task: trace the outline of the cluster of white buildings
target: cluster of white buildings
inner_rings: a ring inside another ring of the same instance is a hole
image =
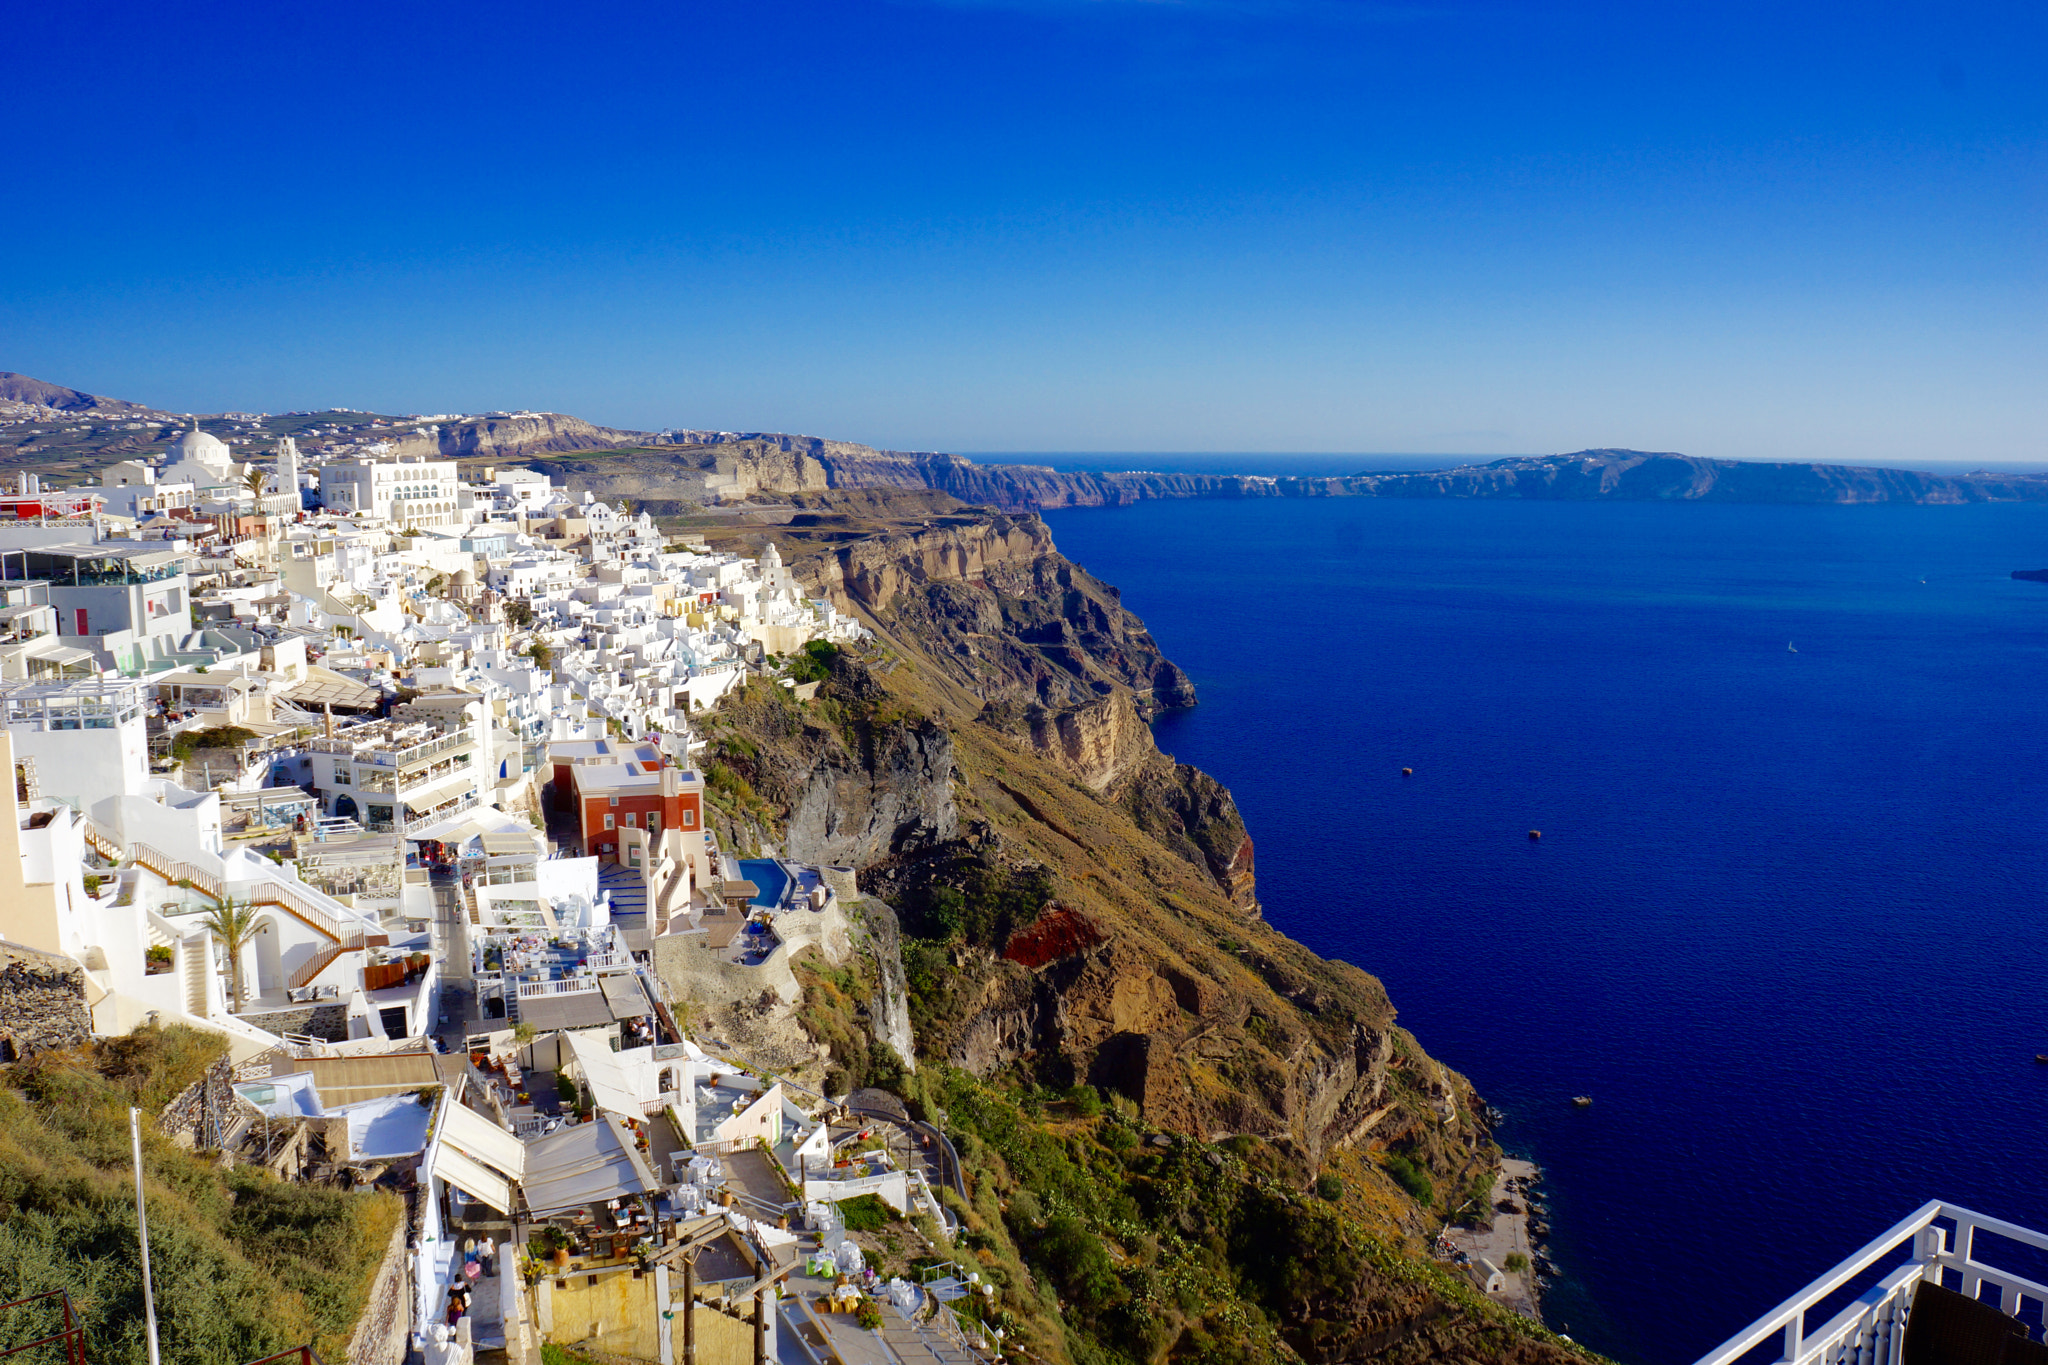
[[[915,1162],[845,1158],[826,1105],[708,1054],[683,1034],[654,960],[656,939],[699,942],[718,971],[786,960],[778,946],[844,922],[821,869],[735,861],[705,827],[705,782],[691,767],[692,718],[812,639],[856,641],[861,628],[803,590],[772,548],[758,559],[668,545],[656,526],[520,469],[462,481],[452,461],[337,459],[304,468],[290,440],[255,475],[220,440],[191,430],[160,460],[117,463],[87,497],[19,483],[0,525],[0,770],[12,778],[0,819],[0,938],[8,951],[78,985],[80,1007],[96,1035],[178,1023],[223,1035],[235,1078],[192,1138],[300,1177],[345,1169],[416,1189],[405,1336],[431,1360],[466,1359],[477,1346],[588,1338],[577,1315],[604,1315],[587,1288],[617,1270],[647,1270],[644,1312],[618,1349],[667,1359],[685,1259],[699,1298],[718,1311],[815,1271],[832,1291],[861,1257],[834,1213],[838,1199],[873,1192],[898,1209],[947,1217]],[[972,1334],[927,1291],[855,1277],[970,1356]],[[817,1310],[785,1297],[767,1328],[822,1365]],[[0,1056],[35,1049],[40,1026],[0,998]],[[518,1274],[522,1256],[577,1274]]]

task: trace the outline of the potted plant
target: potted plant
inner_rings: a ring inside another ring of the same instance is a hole
[[[173,949],[166,945],[151,945],[146,952],[146,975],[160,974],[172,970],[175,956]]]

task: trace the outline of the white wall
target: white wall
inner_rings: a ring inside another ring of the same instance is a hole
[[[130,722],[116,722],[113,728],[53,731],[10,726],[16,760],[36,758],[40,788],[45,795],[87,805],[109,794],[132,795],[143,793],[148,778],[147,741],[144,722],[140,715]]]

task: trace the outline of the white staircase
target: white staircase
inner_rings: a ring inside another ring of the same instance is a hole
[[[204,1019],[209,1017],[208,975],[211,969],[211,951],[210,936],[203,932],[186,937],[179,946],[184,968],[186,1007],[188,1013],[197,1018]]]

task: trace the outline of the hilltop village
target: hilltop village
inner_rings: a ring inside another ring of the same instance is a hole
[[[14,1337],[99,1332],[98,1358],[143,1362],[129,1108],[151,1188],[166,1359],[291,1359],[832,1365],[1338,1362],[1361,1331],[1396,1365],[1451,1354],[1530,1365],[1567,1358],[1533,1318],[1544,1258],[1521,1231],[1536,1202],[1502,1169],[1475,1092],[1401,1030],[1377,981],[1311,954],[1261,923],[1248,832],[1220,783],[1158,751],[1144,719],[1194,691],[1114,591],[1057,552],[1044,525],[924,489],[793,491],[708,462],[669,523],[490,454],[443,458],[428,420],[321,421],[304,445],[258,414],[164,428],[123,410],[148,439],[100,449],[88,483],[71,467],[15,471],[0,500],[0,760],[13,775],[0,871],[0,1190],[34,1251],[0,1267]]]
[[[973,1270],[891,1253],[871,1233],[888,1220],[957,1227],[936,1190],[962,1180],[945,1140],[880,1091],[827,1097],[762,1072],[688,1031],[677,981],[738,998],[776,989],[804,944],[846,952],[854,873],[721,847],[708,822],[696,724],[748,680],[806,691],[805,664],[862,638],[860,625],[800,589],[771,546],[757,560],[666,540],[653,523],[516,469],[459,479],[454,461],[352,456],[305,464],[288,438],[260,465],[194,428],[158,459],[115,462],[95,487],[48,489],[26,474],[0,500],[0,755],[13,778],[0,858],[0,1060],[15,1062],[101,1038],[182,1025],[225,1040],[226,1056],[156,1119],[180,1143],[297,1178],[404,1190],[410,1213],[383,1260],[350,1359],[466,1361],[482,1350],[533,1361],[550,1340],[652,1360],[992,1360],[1001,1339],[974,1311],[990,1291]]]

